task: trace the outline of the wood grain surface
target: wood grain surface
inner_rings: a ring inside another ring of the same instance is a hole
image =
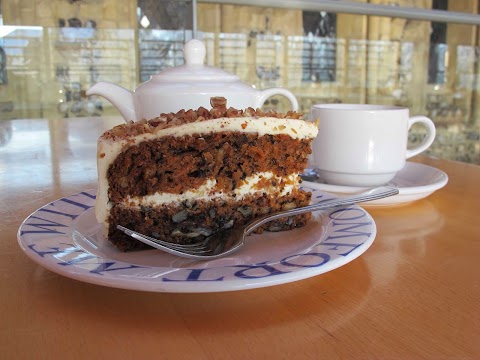
[[[361,257],[331,272],[304,280],[272,287],[234,292],[195,294],[155,293],[116,289],[84,283],[55,274],[28,259],[17,244],[17,231],[22,221],[38,208],[58,198],[96,186],[96,139],[101,132],[120,120],[116,118],[57,119],[19,120],[6,122],[12,129],[10,138],[0,146],[0,357],[4,359],[116,359],[430,359],[480,359],[480,166],[422,157],[415,160],[441,169],[449,175],[449,184],[429,197],[403,206],[366,208],[377,224],[378,232],[373,245]]]

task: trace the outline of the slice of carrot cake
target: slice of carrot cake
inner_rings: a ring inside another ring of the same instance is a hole
[[[128,250],[149,247],[116,229],[118,224],[152,237],[176,243],[186,243],[195,242],[210,236],[213,232],[241,225],[256,217],[264,214],[307,205],[310,200],[310,193],[301,190],[299,174],[304,170],[311,150],[311,143],[318,131],[316,123],[300,119],[301,115],[295,112],[284,114],[251,109],[241,110],[227,108],[225,98],[211,98],[212,109],[182,110],[177,113],[162,114],[158,118],[120,125],[104,133],[98,140],[98,189],[96,203],[96,215],[110,241],[121,250]],[[287,218],[266,224],[264,230],[279,231],[303,226],[309,218],[308,214]]]

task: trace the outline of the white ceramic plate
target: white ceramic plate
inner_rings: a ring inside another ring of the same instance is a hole
[[[433,167],[417,163],[407,162],[404,168],[396,174],[396,175],[387,185],[393,186],[399,188],[399,194],[391,197],[363,203],[362,205],[369,206],[389,206],[407,203],[421,199],[426,197],[447,184],[448,178],[447,174],[440,170]],[[350,194],[363,191],[368,188],[344,186],[324,183],[316,174],[314,169],[309,169],[303,177],[305,185],[320,190],[337,194]]]
[[[21,248],[33,261],[54,272],[77,280],[106,286],[137,290],[163,292],[215,292],[248,289],[275,285],[303,279],[327,272],[346,264],[358,257],[370,247],[376,235],[376,226],[370,215],[361,207],[349,206],[314,214],[314,218],[305,227],[285,232],[250,235],[245,246],[232,256],[204,262],[198,262],[164,253],[156,249],[125,253],[114,248],[102,235],[94,214],[95,190],[90,190],[59,199],[37,210],[24,221],[18,230],[18,240]],[[312,193],[312,202],[321,202],[334,196],[313,188]]]

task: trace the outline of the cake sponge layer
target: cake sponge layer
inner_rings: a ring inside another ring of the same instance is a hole
[[[309,139],[293,139],[287,135],[265,135],[259,137],[255,134],[235,133],[218,133],[199,136],[168,137],[142,143],[130,147],[118,156],[108,169],[109,197],[110,201],[118,202],[130,197],[143,196],[158,193],[173,193],[178,194],[200,187],[208,179],[216,179],[216,192],[230,192],[242,185],[243,181],[256,173],[271,172],[276,176],[283,177],[301,172],[305,167],[310,149]]]
[[[116,229],[116,225],[120,224],[126,227],[152,237],[170,242],[186,244],[203,240],[214,232],[233,227],[238,227],[259,216],[279,211],[308,205],[310,201],[310,193],[297,189],[287,195],[276,198],[265,195],[247,196],[240,201],[228,200],[217,198],[211,200],[193,201],[185,201],[181,203],[152,207],[131,207],[120,205],[114,205],[110,212],[108,235],[111,242],[118,248],[125,251],[149,247],[142,243],[129,237],[122,232]],[[283,231],[303,226],[310,219],[311,214],[303,214],[270,222],[259,228],[257,232],[264,230],[273,231]]]

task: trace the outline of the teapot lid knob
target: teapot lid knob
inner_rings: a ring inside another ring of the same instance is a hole
[[[152,75],[150,83],[157,82],[187,83],[192,84],[200,82],[230,83],[240,81],[238,76],[227,72],[221,69],[211,66],[205,65],[204,63],[206,56],[206,46],[201,40],[192,39],[184,45],[184,52],[185,64],[180,66],[165,69],[155,75]]]
[[[192,39],[185,44],[183,48],[185,61],[187,65],[203,65],[205,60],[206,52],[206,48],[203,42],[196,39]]]

